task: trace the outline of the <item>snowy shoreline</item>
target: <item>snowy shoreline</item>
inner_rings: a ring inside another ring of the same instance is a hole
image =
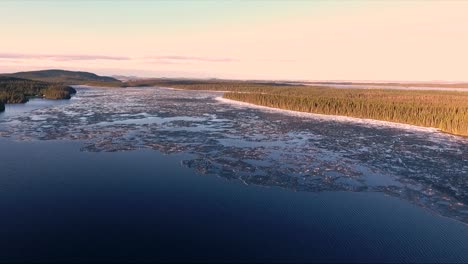
[[[296,116],[314,119],[323,120],[331,120],[340,122],[344,122],[370,125],[378,127],[389,127],[402,129],[407,130],[423,132],[427,132],[450,136],[456,138],[462,139],[464,137],[448,134],[443,132],[439,129],[430,127],[425,127],[393,122],[370,119],[352,117],[335,115],[330,115],[311,113],[288,110],[258,105],[224,98],[222,97],[216,97],[215,100],[222,103],[226,103],[239,106],[246,107],[254,108]]]
[[[385,121],[379,120],[335,115],[331,115],[312,113],[295,111],[264,106],[228,99],[218,95],[215,95],[214,99],[219,102],[242,107],[246,107],[259,109],[272,112],[276,112],[298,117],[308,118],[317,120],[342,122],[373,126],[374,127],[387,127],[401,129],[409,131],[413,131],[428,133],[458,141],[466,142],[468,141],[468,137],[446,133],[437,128],[431,127],[426,127],[395,122]],[[230,91],[197,90],[191,90],[157,86],[147,86],[153,88],[164,89],[177,91],[208,92],[216,94],[223,94]],[[77,88],[107,88],[105,87],[101,87],[82,85],[73,85]],[[141,87],[127,87],[130,88],[143,88]]]

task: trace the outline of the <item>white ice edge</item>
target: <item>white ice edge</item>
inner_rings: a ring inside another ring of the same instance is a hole
[[[207,92],[222,93],[226,93],[230,91],[226,91],[210,90],[196,90],[184,89],[168,87],[158,86],[152,86],[150,87],[159,88],[171,90],[180,91],[190,91]]]
[[[351,117],[334,115],[329,115],[303,112],[281,109],[276,108],[257,105],[250,103],[242,102],[221,97],[216,97],[215,99],[220,102],[243,107],[248,107],[253,108],[260,109],[272,112],[277,112],[289,115],[309,118],[323,120],[331,120],[335,121],[353,123],[370,125],[380,127],[384,126],[389,127],[397,128],[407,130],[425,132],[435,133],[452,137],[461,138],[450,134],[441,133],[439,129],[430,127],[424,127],[412,125],[393,122]]]
[[[430,133],[439,136],[443,136],[443,137],[458,141],[467,142],[468,139],[461,136],[459,136],[441,132],[441,130],[437,128],[412,125],[394,122],[352,117],[344,116],[319,114],[295,111],[263,106],[229,99],[224,98],[221,96],[214,97],[218,102],[245,107],[254,108],[272,112],[277,112],[293,116],[309,118],[319,120],[324,120],[360,124],[368,125],[376,127],[390,127],[410,131],[414,131]],[[197,90],[190,90],[158,86],[148,86],[148,87],[179,91],[191,91],[219,93],[223,94],[228,91]],[[101,87],[82,85],[73,85],[78,88],[99,88]],[[143,88],[141,87],[128,87],[131,88]]]

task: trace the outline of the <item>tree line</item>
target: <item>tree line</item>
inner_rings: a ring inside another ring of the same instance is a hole
[[[249,93],[229,92],[224,94],[224,98],[265,106],[295,111],[333,115],[338,115],[387,121],[437,128],[445,132],[461,135],[468,136],[468,92],[443,92],[387,90],[331,90],[310,88],[310,92],[298,91],[281,91],[277,93]]]

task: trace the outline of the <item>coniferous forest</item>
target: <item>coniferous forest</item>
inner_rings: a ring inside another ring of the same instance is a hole
[[[43,97],[49,99],[69,99],[72,94],[76,93],[76,90],[69,86],[58,83],[53,83],[38,81],[24,79],[11,77],[0,77],[0,102],[5,103],[22,103],[27,102],[29,97]]]
[[[421,126],[438,128],[445,132],[468,136],[468,93],[456,92],[433,92],[382,90],[350,90],[337,92],[331,89],[312,89],[302,94],[266,93],[241,93],[231,92],[224,94],[224,98],[265,106],[296,111],[322,114],[346,116],[395,122]]]

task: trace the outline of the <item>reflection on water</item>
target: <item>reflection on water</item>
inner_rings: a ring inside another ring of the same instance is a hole
[[[16,141],[0,138],[0,153],[1,168],[0,187],[0,262],[48,262],[62,263],[79,262],[189,262],[323,262],[327,261],[369,263],[437,262],[464,263],[468,262],[468,228],[460,222],[438,216],[405,201],[376,192],[293,192],[287,189],[244,184],[240,181],[228,181],[220,177],[196,175],[192,169],[180,165],[180,160],[191,160],[192,155],[184,153],[166,155],[149,149],[117,152],[95,152],[79,151],[82,142],[62,140],[34,141]]]
[[[74,100],[68,103],[31,111],[31,114],[5,117],[0,119],[0,135],[26,140],[72,139],[85,141],[82,151],[97,152],[109,152],[142,149],[153,149],[166,153],[191,153],[191,158],[183,160],[181,164],[203,174],[215,175],[249,184],[281,187],[291,190],[311,192],[336,191],[363,192],[382,192],[463,222],[468,224],[468,140],[428,130],[414,130],[361,123],[341,122],[331,119],[287,115],[274,111],[263,110],[227,104],[215,99],[220,93],[170,90],[161,88],[93,89],[79,88]]]
[[[66,104],[69,103],[68,100],[52,100],[36,98],[31,98],[29,101],[23,104],[6,104],[5,106],[5,110],[4,112],[0,112],[0,118],[4,118],[21,115],[21,114],[29,112],[36,109],[39,109],[53,106]]]

